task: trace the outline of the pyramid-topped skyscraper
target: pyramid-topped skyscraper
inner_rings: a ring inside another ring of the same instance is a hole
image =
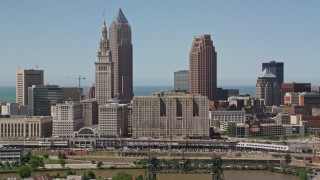
[[[109,29],[110,34],[109,35],[109,43],[112,57],[112,61],[114,64],[114,96],[125,102],[129,102],[133,97],[133,63],[132,46],[131,27],[127,19],[123,13],[120,8]]]

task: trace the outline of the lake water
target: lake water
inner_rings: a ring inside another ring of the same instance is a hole
[[[154,92],[158,92],[162,90],[172,90],[173,88],[173,86],[134,86],[133,91],[134,89],[134,95],[137,96],[145,96],[150,95]],[[0,102],[15,102],[16,100],[16,91],[15,86],[0,86]],[[228,89],[239,89],[241,95],[242,94],[250,94],[251,96],[255,96],[255,87],[253,86],[223,86],[223,88]],[[86,92],[86,87],[84,87],[84,92]]]
[[[224,174],[225,180],[282,180],[299,180],[298,176],[290,175],[280,173],[258,170],[224,170]],[[157,180],[211,180],[212,178],[210,174],[157,174]],[[117,170],[113,170],[107,169],[109,170],[91,170],[97,175],[95,176],[100,176],[104,178],[108,178],[113,176],[120,171],[124,171],[132,175],[132,177],[136,177],[140,175],[144,175],[146,170],[139,169]],[[46,173],[51,175],[59,173],[63,176],[66,172],[62,170],[60,171],[55,171],[39,172],[33,173],[33,176],[46,175]],[[5,179],[9,177],[13,177],[20,178],[16,173],[0,173],[0,179]],[[82,175],[85,170],[76,170],[76,175]]]

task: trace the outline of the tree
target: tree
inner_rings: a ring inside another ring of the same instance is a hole
[[[29,150],[23,159],[24,163],[30,162],[29,161],[32,157],[32,155],[30,151]]]
[[[46,159],[50,158],[49,157],[48,153],[47,155],[46,153],[43,157]]]
[[[308,178],[306,171],[304,169],[300,169],[302,170],[299,170],[299,176],[300,180],[307,180],[307,176]]]
[[[66,173],[67,177],[69,175],[76,175],[76,174],[75,170],[73,173],[70,169],[66,169]]]
[[[121,171],[123,172],[118,172],[114,177],[113,175],[112,180],[133,180],[132,177],[132,175],[125,173],[127,172]]]
[[[31,167],[27,166],[21,166],[18,170],[17,172],[22,179],[25,178],[31,177],[32,170]]]
[[[30,168],[35,169],[39,167],[39,166],[42,167],[44,166],[43,158],[37,157],[32,157],[28,162],[28,164],[32,167]]]
[[[136,177],[135,180],[143,180],[143,176],[141,175],[140,175]]]
[[[98,167],[96,168],[101,168],[103,164],[100,160],[96,165]]]
[[[96,177],[94,173],[95,172],[93,172],[90,170],[86,170],[83,175],[83,178],[84,180],[95,179]]]
[[[284,157],[286,161],[288,164],[290,163],[292,158],[291,155],[292,154],[287,153],[287,155],[286,153]]]
[[[7,168],[11,167],[10,166],[10,164],[7,160],[5,163]]]
[[[64,159],[60,159],[59,162],[62,167],[64,167],[66,163]]]

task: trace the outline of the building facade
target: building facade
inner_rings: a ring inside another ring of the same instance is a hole
[[[311,92],[311,83],[299,83],[294,82],[290,83],[283,83],[281,86],[281,96],[282,104],[286,104],[286,100],[285,97],[286,93],[292,93],[307,92]]]
[[[12,163],[17,162],[21,162],[23,158],[23,149],[19,149],[13,148],[15,149],[10,148],[6,148],[0,147],[0,161],[3,165],[4,164],[7,162]],[[9,177],[8,179],[10,179]]]
[[[36,70],[32,69],[26,70],[20,70],[20,69],[16,71],[16,102],[21,105],[28,105],[28,87],[30,87],[33,85],[43,85],[44,83],[44,74],[43,70]]]
[[[150,96],[135,96],[133,100],[133,112],[132,116],[133,120],[132,125],[132,134],[133,138],[164,138],[168,139],[197,138],[202,138],[209,137],[209,102],[206,96],[196,95],[171,95],[163,96],[160,94]]]
[[[83,88],[69,87],[64,87],[62,88],[63,92],[63,101],[71,100],[79,102],[82,98],[83,90]]]
[[[179,91],[183,91],[188,92],[189,90],[189,71],[187,70],[179,70],[181,71],[174,72],[174,90]]]
[[[67,101],[64,103],[59,103],[51,107],[51,115],[53,118],[53,134],[52,132],[53,137],[62,137],[67,138],[74,137],[74,133],[78,130],[84,126],[83,114],[83,110],[82,106],[83,105],[78,102],[71,101]]]
[[[246,120],[246,116],[245,111],[211,111],[211,119],[210,126],[214,126],[218,124],[220,129],[220,130],[227,131],[227,126],[229,122],[234,122],[238,124],[244,124]]]
[[[282,62],[271,61],[269,62],[262,63],[262,71],[266,70],[264,69],[269,69],[273,75],[275,75],[277,79],[276,80],[277,83],[280,87],[281,89],[281,84],[284,83],[284,63]]]
[[[191,94],[199,94],[205,96],[207,96],[210,101],[217,101],[217,54],[213,45],[210,35],[203,35],[201,36],[196,36],[193,41],[191,49],[189,55],[189,90]]]
[[[91,126],[97,124],[98,124],[98,113],[99,107],[97,101],[94,99],[88,99],[86,100],[82,100],[81,103],[83,107],[83,112],[84,126]]]
[[[114,19],[109,29],[109,33],[110,48],[112,57],[112,61],[114,64],[114,95],[121,99],[121,100],[129,102],[133,96],[133,65],[132,42],[132,38],[131,27],[127,19],[120,8],[117,15]]]
[[[100,136],[105,137],[122,137],[127,136],[128,132],[128,105],[126,104],[110,103],[107,104],[99,106],[99,124]]]
[[[283,113],[278,113],[276,116],[275,122],[277,123],[275,124],[291,124],[291,116],[289,114]]]
[[[63,89],[56,85],[32,85],[34,86],[28,88],[28,103],[29,101],[28,108],[28,115],[31,116],[50,116],[51,114],[51,106],[63,102]]]
[[[265,101],[265,105],[268,106],[276,105],[280,105],[281,93],[280,87],[277,81],[277,79],[275,75],[271,73],[271,72],[267,67],[262,73],[260,77],[258,77],[256,85],[256,97]]]
[[[95,97],[99,105],[101,105],[106,104],[109,99],[113,98],[114,94],[114,68],[112,60],[111,52],[109,48],[109,41],[107,37],[107,30],[105,22],[103,22],[102,29],[102,35],[100,41],[100,45],[99,50],[97,54],[97,58],[95,64]]]
[[[52,133],[52,117],[46,116],[39,116],[17,117],[13,117],[11,118],[10,116],[6,118],[0,118],[0,138],[36,138],[51,137]]]

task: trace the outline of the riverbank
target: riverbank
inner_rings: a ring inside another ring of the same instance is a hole
[[[224,176],[226,180],[238,179],[255,180],[258,176],[260,180],[296,180],[300,179],[297,176],[280,173],[270,172],[272,171],[250,170],[224,170]],[[129,174],[134,178],[140,175],[145,175],[145,169],[94,169],[93,171],[97,177],[101,177],[102,179],[111,178],[119,172],[124,171]],[[178,179],[189,180],[199,179],[204,180],[211,180],[212,178],[210,174],[157,174],[157,180],[176,180]],[[51,175],[49,176],[59,175],[61,177],[66,175],[66,170],[51,170],[49,171],[45,171],[33,172],[31,176],[38,176]],[[0,173],[0,179],[6,179],[10,177],[14,177],[20,179],[16,173]],[[80,170],[71,170],[78,175],[82,175],[86,171],[82,169]]]

